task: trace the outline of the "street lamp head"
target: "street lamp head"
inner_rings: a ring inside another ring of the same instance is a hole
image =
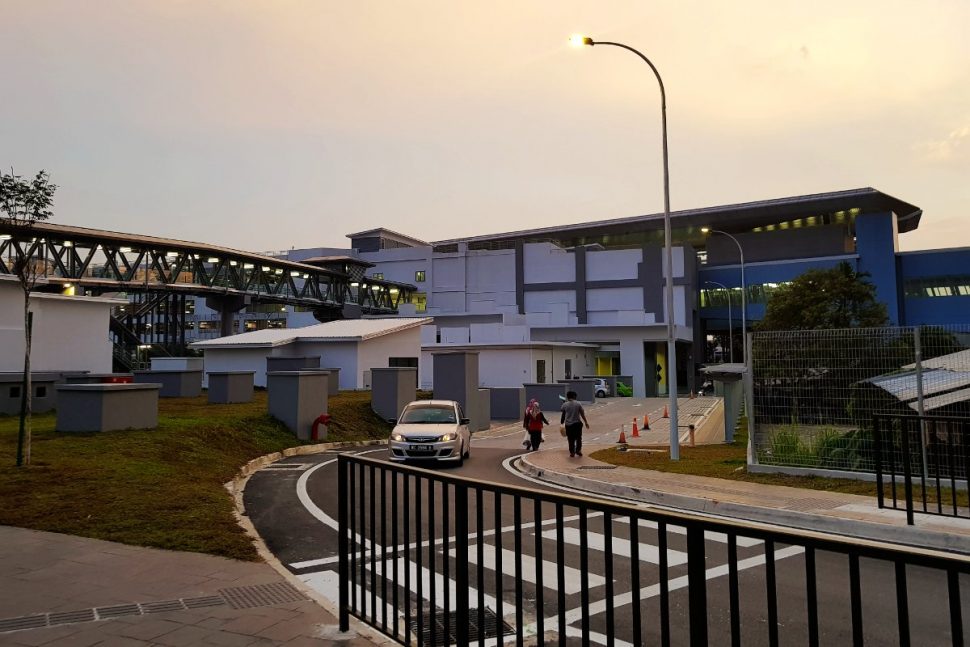
[[[592,38],[584,36],[580,34],[574,34],[569,38],[569,42],[571,46],[579,48],[585,46],[591,46],[595,44]]]
[[[701,232],[706,234],[710,232],[712,230],[708,227],[702,227],[701,230]]]

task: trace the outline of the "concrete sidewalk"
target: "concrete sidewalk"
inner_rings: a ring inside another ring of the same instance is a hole
[[[609,465],[589,457],[594,451],[615,445],[583,445],[583,457],[570,458],[565,450],[552,448],[522,455],[519,467],[526,474],[544,481],[582,489],[594,494],[740,519],[836,534],[970,554],[970,519],[917,514],[915,526],[907,526],[905,511],[878,509],[876,497],[870,497],[662,472]]]
[[[115,646],[265,645],[308,646],[338,645],[357,646],[376,644],[352,631],[340,635],[335,617],[267,564],[236,561],[202,554],[144,548],[73,536],[0,526],[0,645]]]

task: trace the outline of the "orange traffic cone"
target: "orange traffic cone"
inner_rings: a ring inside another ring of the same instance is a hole
[[[637,424],[637,420],[634,416],[633,420],[632,425],[631,437],[638,438],[639,436],[639,432]]]
[[[667,406],[665,405],[662,418],[669,418],[669,415]]]
[[[642,425],[643,430],[650,430],[650,428],[647,414],[644,414],[643,419],[643,427]]]
[[[616,442],[619,444],[626,444],[626,439],[624,431],[623,425],[621,425],[621,429],[618,441]]]

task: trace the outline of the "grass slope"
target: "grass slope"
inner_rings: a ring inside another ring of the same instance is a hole
[[[254,547],[234,520],[232,501],[223,487],[248,460],[302,443],[267,414],[267,393],[260,391],[250,404],[209,405],[205,397],[159,400],[159,424],[156,430],[127,431],[87,434],[55,433],[55,414],[34,415],[31,466],[15,468],[18,418],[0,416],[0,507],[0,524],[57,532],[146,546],[208,553],[246,560],[258,559]],[[347,392],[331,398],[328,409],[334,419],[327,441],[387,438],[390,427],[370,410],[370,393]]]

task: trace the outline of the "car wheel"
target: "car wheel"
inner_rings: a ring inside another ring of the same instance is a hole
[[[606,396],[605,391],[604,391],[601,390],[596,392],[596,397],[602,398]]]
[[[470,458],[470,442],[469,445],[466,449],[465,447],[464,458],[466,459]]]
[[[460,468],[463,464],[465,459],[466,454],[465,453],[464,443],[462,443],[462,444],[459,451],[459,458],[457,463]]]

